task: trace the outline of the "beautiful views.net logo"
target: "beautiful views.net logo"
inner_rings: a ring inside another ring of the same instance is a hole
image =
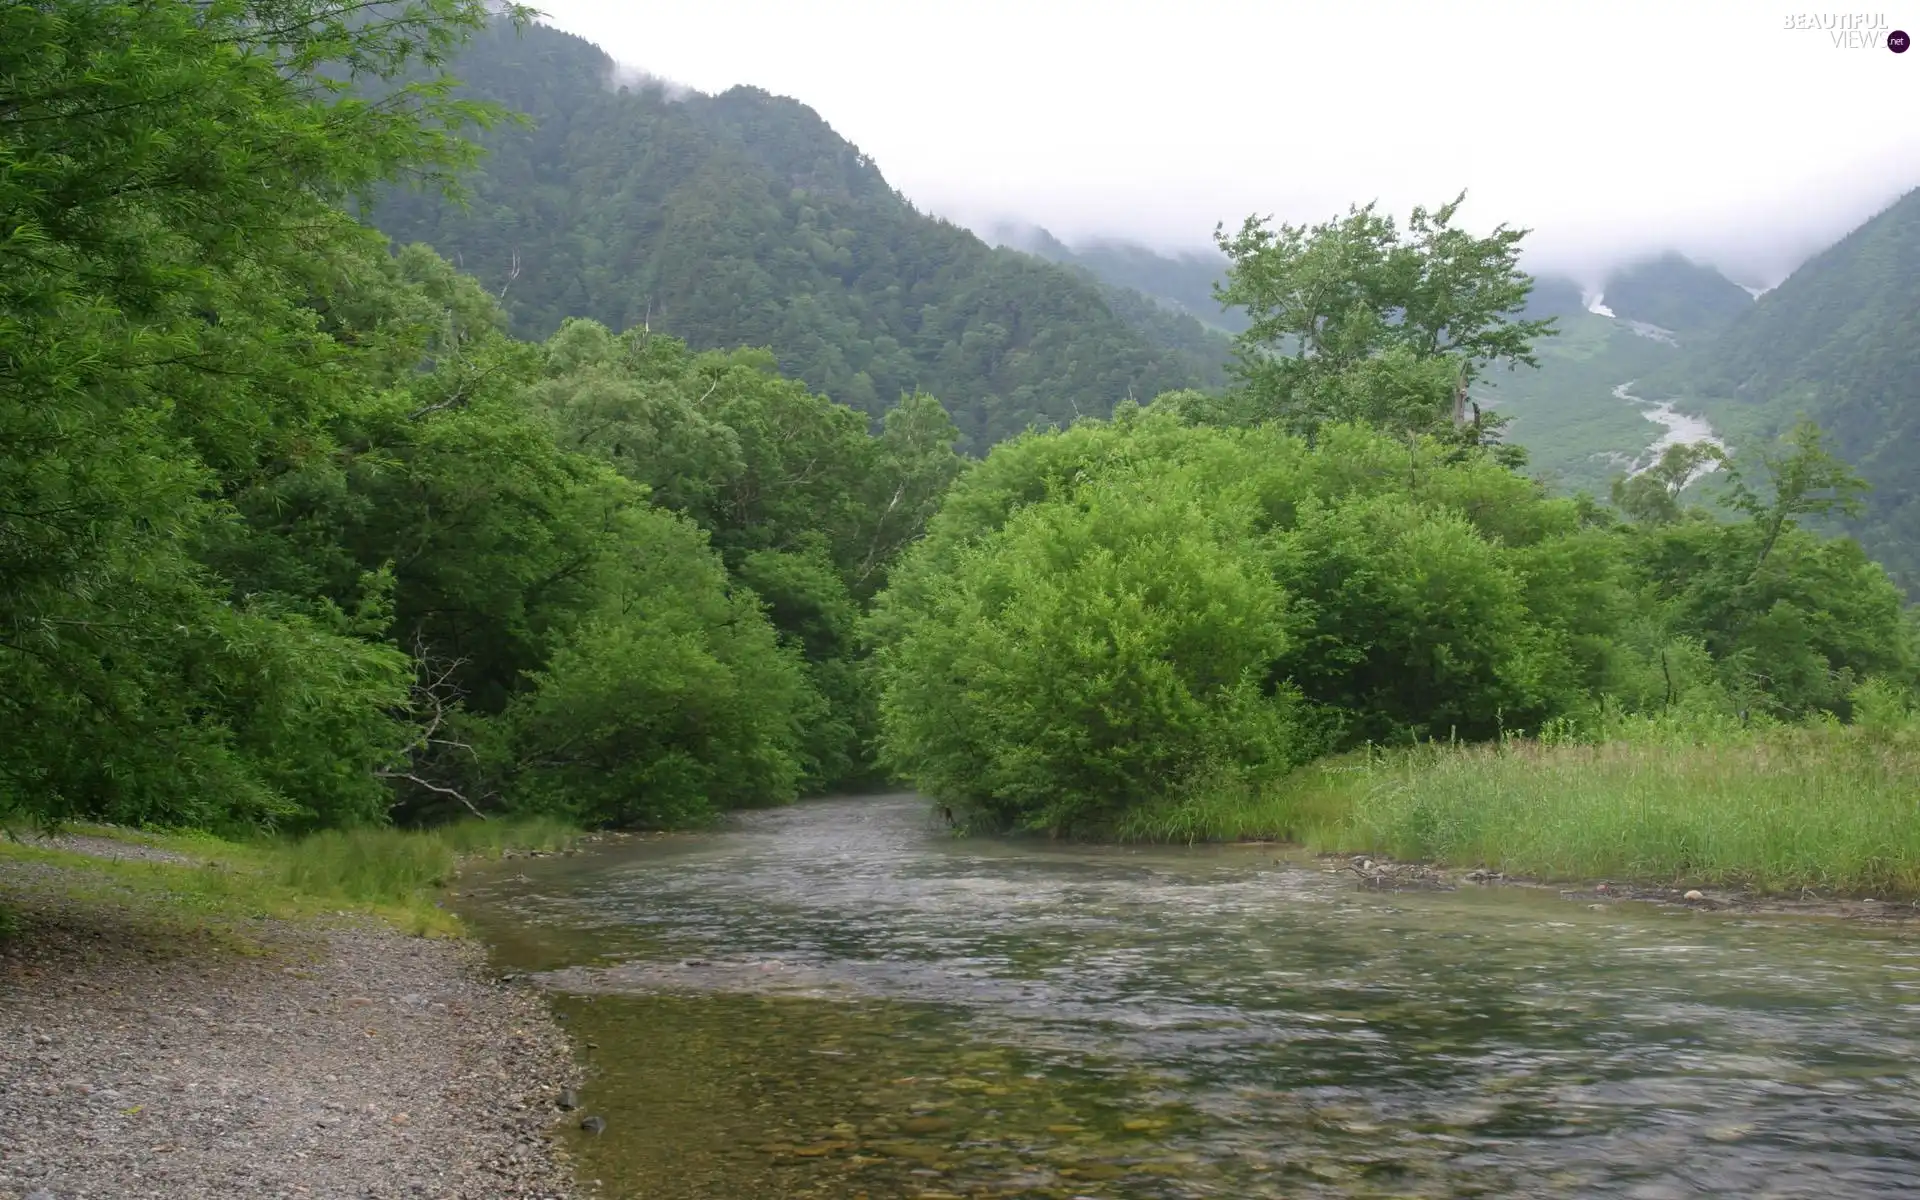
[[[1910,46],[1910,37],[1905,31],[1891,28],[1884,13],[1791,13],[1784,16],[1784,29],[1791,31],[1815,31],[1827,33],[1836,49],[1878,49],[1883,47],[1895,53],[1904,53]]]

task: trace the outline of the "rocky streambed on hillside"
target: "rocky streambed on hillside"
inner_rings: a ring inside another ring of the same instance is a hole
[[[497,981],[475,942],[411,937],[368,919],[343,917],[321,923],[259,919],[230,924],[154,920],[111,896],[76,888],[71,870],[43,862],[0,862],[0,896],[11,927],[0,945],[0,1200],[413,1198],[558,1200],[574,1195],[564,1151],[552,1141],[561,1090],[574,1081],[571,1053],[545,1005],[525,989]]]

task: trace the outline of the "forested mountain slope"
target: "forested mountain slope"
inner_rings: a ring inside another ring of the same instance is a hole
[[[915,389],[940,396],[974,450],[1039,423],[1105,413],[1129,394],[1143,401],[1168,388],[1219,384],[1227,352],[1195,322],[1140,300],[1111,299],[1092,280],[1027,255],[992,248],[964,229],[921,213],[888,186],[875,164],[801,103],[742,86],[717,96],[668,90],[655,82],[618,87],[614,62],[585,40],[538,25],[519,33],[498,24],[475,39],[453,66],[467,93],[526,113],[532,125],[487,134],[488,157],[468,179],[473,198],[467,210],[436,196],[395,190],[377,204],[371,219],[399,242],[425,241],[502,294],[516,333],[544,337],[568,317],[591,317],[616,330],[644,324],[702,347],[767,346],[784,372],[873,415]]]
[[[1810,261],[1713,338],[1687,350],[1675,364],[1647,379],[1645,393],[1676,396],[1699,406],[1738,441],[1769,439],[1804,415],[1831,433],[1839,452],[1874,485],[1856,531],[1863,543],[1911,588],[1920,580],[1920,407],[1920,191],[1913,192]]]
[[[1740,316],[1752,307],[1753,299],[1747,291],[1712,268],[1673,252],[1623,266],[1610,274],[1603,287],[1604,304],[1619,318],[1649,323],[1668,330],[1683,333],[1710,329]]]
[[[1230,334],[1242,332],[1249,323],[1242,309],[1221,306],[1212,289],[1224,280],[1228,260],[1216,252],[1163,253],[1133,242],[1105,238],[1070,247],[1044,228],[1008,226],[996,231],[999,242],[1049,260],[1085,270],[1109,286],[1143,294],[1176,311],[1188,314],[1209,327]]]
[[[1534,276],[1534,287],[1528,298],[1524,315],[1530,318],[1543,317],[1576,317],[1588,311],[1581,284],[1564,275],[1544,274]]]

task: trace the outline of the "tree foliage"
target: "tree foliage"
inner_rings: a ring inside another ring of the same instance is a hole
[[[1452,226],[1458,200],[1432,214],[1416,209],[1405,235],[1370,206],[1311,229],[1252,221],[1221,244],[1232,262],[1221,299],[1247,307],[1239,386],[1218,395],[1185,389],[1068,430],[1013,439],[964,472],[880,599],[868,628],[878,645],[884,758],[905,776],[989,823],[1065,830],[1110,828],[1128,807],[1240,777],[1277,776],[1313,752],[1368,743],[1493,738],[1593,713],[1694,704],[1796,717],[1846,712],[1863,678],[1910,688],[1916,669],[1913,628],[1888,577],[1850,542],[1823,540],[1800,525],[1856,506],[1862,484],[1810,426],[1748,464],[1708,447],[1673,447],[1651,471],[1617,482],[1613,498],[1627,520],[1587,499],[1556,499],[1512,469],[1520,460],[1462,400],[1473,373],[1495,363],[1526,364],[1548,321],[1520,320],[1529,282],[1515,269],[1519,231],[1474,238]],[[1725,466],[1730,521],[1684,506],[1682,491],[1701,471]]]
[[[723,806],[784,801],[804,786],[859,773],[871,720],[850,647],[855,616],[951,472],[953,429],[936,401],[913,397],[875,433],[863,417],[768,373],[764,354],[701,360],[669,340],[633,339],[651,365],[634,371],[592,354],[592,329],[542,348],[513,340],[497,297],[421,246],[396,253],[342,207],[396,180],[441,189],[476,160],[465,132],[499,122],[500,110],[456,97],[437,72],[463,37],[488,25],[488,6],[456,0],[366,4],[276,0],[214,5],[58,3],[0,9],[0,16],[0,513],[0,813],[214,827],[334,825],[555,806],[585,819],[643,824],[694,820]]]
[[[383,792],[371,772],[404,737],[389,712],[407,689],[404,657],[358,636],[387,601],[373,580],[351,602],[231,590],[200,555],[238,515],[233,499],[259,478],[324,451],[320,427],[353,390],[364,355],[327,328],[309,298],[330,286],[337,256],[371,244],[334,204],[402,173],[437,180],[472,160],[456,130],[495,115],[429,81],[397,87],[376,104],[352,92],[354,83],[435,64],[487,15],[478,2],[430,0],[383,10],[321,0],[212,4],[56,2],[0,8],[0,410],[0,767],[0,807],[135,820],[347,821],[381,814]]]
[[[1251,323],[1236,339],[1238,376],[1248,418],[1279,420],[1295,432],[1310,436],[1323,424],[1359,421],[1428,434],[1447,422],[1462,423],[1461,399],[1474,376],[1495,364],[1536,366],[1530,342],[1552,330],[1552,319],[1516,319],[1525,308],[1532,281],[1516,264],[1524,231],[1501,226],[1481,238],[1454,225],[1464,194],[1432,211],[1416,206],[1403,229],[1374,205],[1355,206],[1343,217],[1307,227],[1249,217],[1234,235],[1219,231],[1216,241],[1229,260],[1226,282],[1217,290],[1220,303],[1245,309]]]

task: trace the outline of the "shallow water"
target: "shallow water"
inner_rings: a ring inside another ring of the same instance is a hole
[[[1744,918],[1621,903],[1600,911],[1532,889],[1378,894],[1312,861],[1253,846],[1188,850],[1068,847],[949,837],[914,797],[822,801],[746,817],[726,832],[665,838],[570,858],[511,863],[471,881],[465,903],[508,967],[540,971],[590,1063],[583,1101],[609,1128],[578,1143],[585,1170],[614,1197],[691,1198],[1460,1196],[1783,1197],[1905,1196],[1920,1190],[1920,944],[1904,932],[1817,919]]]

